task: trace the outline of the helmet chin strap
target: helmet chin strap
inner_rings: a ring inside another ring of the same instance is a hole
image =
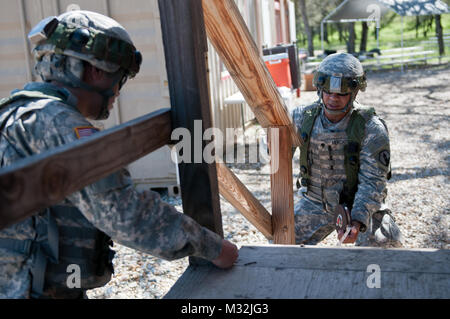
[[[77,77],[69,70],[66,70],[66,74],[69,80],[65,84],[72,87],[77,88],[77,87],[92,92],[94,92],[102,96],[102,103],[98,114],[95,120],[103,120],[108,118],[110,114],[108,107],[109,103],[109,99],[115,95],[113,89],[121,79],[123,75],[123,72],[117,72],[114,76],[112,84],[109,89],[100,89],[93,86],[82,81]]]
[[[103,98],[102,106],[101,107],[98,115],[96,119],[94,120],[103,120],[108,118],[110,114],[108,107],[109,103],[109,99],[115,95],[114,88],[119,82],[122,78],[124,74],[124,70],[119,70],[121,71],[116,72],[113,77],[113,81],[109,89],[108,89],[101,91],[97,91]]]
[[[103,98],[101,107],[99,113],[95,119],[96,120],[104,120],[108,118],[110,114],[108,107],[109,103],[109,100],[112,95],[110,96],[104,95],[98,92],[102,97]]]

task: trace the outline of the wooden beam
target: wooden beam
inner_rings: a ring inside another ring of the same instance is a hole
[[[270,127],[268,130],[271,171],[271,187],[272,209],[272,219],[274,242],[276,244],[286,244],[291,245],[295,244],[294,206],[293,201],[292,154],[292,149],[289,129],[284,126],[280,127]]]
[[[450,295],[449,289],[450,285],[450,251],[446,249],[387,249],[367,247],[345,247],[289,246],[275,245],[255,246],[241,246],[238,260],[230,271],[225,272],[215,267],[189,267],[164,297],[164,299],[261,299],[314,299],[318,298],[323,299],[385,299],[389,298],[402,299],[448,299]],[[272,309],[270,309],[272,317],[283,317]]]
[[[264,207],[252,194],[245,186],[224,163],[216,163],[219,187],[220,194],[229,202],[269,240],[273,240],[272,222],[272,218],[269,212]]]
[[[297,130],[270,74],[260,56],[259,51],[252,37],[233,0],[203,0],[203,7],[208,37],[255,115],[258,121],[263,127],[276,126],[288,126],[291,138],[295,145],[301,145],[297,134]]]
[[[158,0],[159,6],[166,64],[169,86],[172,111],[172,123],[174,129],[181,127],[188,129],[191,136],[192,154],[191,163],[183,162],[179,164],[179,171],[183,212],[191,217],[200,224],[217,233],[223,237],[223,233],[217,177],[216,166],[205,162],[203,158],[203,150],[206,143],[202,139],[204,131],[212,126],[209,96],[207,69],[207,49],[206,34],[204,29],[203,12],[201,0]],[[196,130],[194,120],[201,120],[202,127]],[[199,259],[191,258],[191,263],[199,263]]]
[[[39,210],[59,202],[72,193],[116,171],[122,167],[155,150],[169,143],[171,132],[171,123],[170,112],[167,108],[146,115],[113,128],[98,133],[88,138],[78,140],[74,142],[25,159],[13,165],[0,169],[0,229],[20,221],[30,216]]]

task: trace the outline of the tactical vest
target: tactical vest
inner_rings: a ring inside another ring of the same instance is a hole
[[[30,270],[31,274],[31,298],[37,298],[44,296],[56,297],[60,293],[64,294],[68,292],[72,294],[105,285],[110,279],[113,269],[112,260],[115,253],[108,247],[113,245],[110,238],[91,224],[76,207],[56,205],[49,208],[29,218],[39,222],[33,222],[37,235],[35,240],[20,240],[9,238],[0,238],[0,247],[27,256],[34,261],[33,265]],[[14,92],[10,97],[0,100],[0,110],[9,105],[17,102],[17,106],[21,106],[32,100],[51,99],[63,102],[67,101],[69,94],[66,90],[49,88],[41,91],[31,91],[23,90]],[[80,271],[81,289],[67,287],[67,279],[73,270],[69,270],[68,265],[77,265]],[[11,109],[0,115],[0,130],[3,129],[3,124],[16,108]]]
[[[360,156],[361,146],[364,136],[366,123],[376,114],[374,108],[355,108],[352,113],[347,128],[345,132],[347,137],[348,142],[344,147],[344,169],[346,177],[343,184],[343,189],[339,197],[339,204],[345,203],[351,210],[358,187],[358,175],[360,163]],[[300,167],[301,185],[308,188],[314,187],[311,179],[312,175],[311,168],[311,161],[309,158],[309,152],[311,139],[311,135],[314,124],[321,111],[321,106],[319,105],[305,111],[300,135],[301,134],[302,143],[300,147]],[[389,168],[388,179],[390,178],[390,170]],[[298,180],[297,187],[300,187]],[[386,124],[382,121],[384,125]]]

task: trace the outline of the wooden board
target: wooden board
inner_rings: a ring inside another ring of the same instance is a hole
[[[284,125],[289,127],[292,140],[295,145],[300,145],[300,141],[297,135],[297,130],[270,74],[260,56],[259,51],[236,5],[234,0],[203,0],[203,6],[206,29],[208,37],[242,94],[254,113],[261,126],[266,127],[277,125]]]
[[[268,239],[273,239],[272,221],[272,217],[268,211],[264,207],[252,194],[245,186],[224,163],[218,163],[216,164],[218,175],[219,191],[221,195],[237,209],[245,217]]]
[[[122,167],[155,150],[169,143],[170,139],[171,127],[170,110],[162,109],[115,127],[95,134],[88,138],[78,140],[74,142],[25,159],[7,167],[2,168],[0,174],[0,229],[24,219],[39,210],[59,202],[70,194],[116,171]]]
[[[184,162],[178,164],[183,208],[183,212],[191,217],[200,224],[217,233],[223,237],[222,221],[220,210],[220,203],[216,167],[214,163],[209,164],[204,161],[203,152],[206,143],[203,139],[204,131],[212,126],[211,111],[209,101],[209,93],[207,71],[207,42],[202,13],[202,0],[158,0],[161,23],[170,94],[172,121],[173,129],[180,128],[185,128],[190,131],[192,150],[190,163]],[[200,130],[195,124],[195,120],[201,120]]]
[[[221,270],[213,266],[189,267],[164,298],[219,299],[249,298],[254,299],[279,298],[293,299],[310,298],[450,298],[450,251],[434,249],[392,249],[352,247],[346,248],[327,248],[311,246],[294,246],[268,245],[266,246],[245,246],[240,249],[238,261],[234,267],[229,270]],[[370,288],[374,274],[368,266],[374,264],[379,266],[379,288]]]

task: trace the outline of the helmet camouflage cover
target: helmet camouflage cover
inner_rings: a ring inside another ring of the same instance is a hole
[[[328,56],[322,61],[314,76],[314,84],[319,91],[324,90],[331,93],[338,93],[343,94],[350,93],[354,93],[359,90],[364,91],[367,85],[365,73],[359,60],[352,55],[347,53],[336,53]]]
[[[110,98],[115,95],[114,88],[118,83],[120,89],[128,78],[134,77],[139,71],[142,60],[142,55],[134,46],[126,30],[114,20],[106,16],[94,12],[77,10],[67,12],[57,17],[49,17],[43,20],[31,30],[28,36],[31,43],[35,45],[33,51],[37,62],[35,66],[36,71],[43,81],[56,81],[64,84],[69,87],[82,88],[89,91],[95,91],[103,97],[103,102],[99,113],[95,119],[106,119],[109,115],[108,103]],[[95,87],[83,81],[83,73],[85,68],[84,61],[99,69],[111,74],[112,82],[110,88]]]
[[[114,20],[106,16],[94,12],[77,10],[64,13],[57,17],[50,17],[43,20],[30,32],[28,36],[31,42],[36,46],[33,51],[38,62],[45,56],[53,53],[66,56],[85,61],[102,70],[113,74],[122,68],[128,77],[134,77],[139,71],[142,57],[139,51],[137,51],[130,37],[124,28]]]

